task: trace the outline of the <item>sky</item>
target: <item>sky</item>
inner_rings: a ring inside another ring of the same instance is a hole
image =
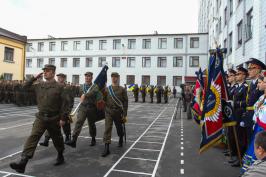
[[[0,27],[22,35],[26,35],[29,39],[38,38],[47,38],[49,35],[57,38],[62,37],[96,36],[109,35],[122,35],[145,34],[152,34],[156,30],[159,34],[166,33],[196,33],[198,24],[198,0],[0,0]]]

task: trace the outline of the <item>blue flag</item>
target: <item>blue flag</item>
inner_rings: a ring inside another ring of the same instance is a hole
[[[108,67],[106,64],[102,69],[101,71],[98,75],[94,82],[94,85],[95,83],[98,87],[100,91],[101,90],[104,88],[107,81],[107,73]]]

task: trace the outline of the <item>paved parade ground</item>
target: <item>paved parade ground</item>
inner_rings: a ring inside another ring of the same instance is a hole
[[[144,177],[148,176],[165,177],[175,177],[179,176],[190,177],[237,177],[239,173],[239,168],[233,168],[227,162],[228,159],[222,155],[222,150],[214,148],[209,150],[203,154],[199,156],[198,151],[200,139],[200,128],[195,124],[193,120],[187,120],[186,115],[177,108],[178,99],[171,98],[169,104],[143,103],[134,103],[131,98],[129,102],[128,121],[126,125],[127,133],[127,143],[121,148],[117,147],[117,141],[118,139],[115,128],[113,128],[113,140],[110,148],[111,154],[104,158],[100,156],[105,146],[102,141],[104,126],[104,121],[97,122],[97,143],[95,147],[90,147],[90,138],[86,123],[78,140],[76,150],[66,145],[65,154],[66,163],[58,167],[53,166],[57,154],[51,142],[49,148],[38,146],[34,158],[28,162],[25,174],[21,175],[9,168],[9,162],[19,160],[23,144],[30,133],[35,114],[37,110],[35,106],[27,107],[17,107],[13,105],[0,104],[0,176],[12,176],[16,177],[23,176],[52,177],[101,177],[105,176],[114,177]]]

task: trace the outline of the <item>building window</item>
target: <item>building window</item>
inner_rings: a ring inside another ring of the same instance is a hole
[[[60,67],[65,68],[67,67],[67,58],[61,58],[60,65]]]
[[[151,66],[151,58],[149,57],[142,57],[142,67],[146,68],[150,68]]]
[[[219,34],[222,32],[222,20],[220,16],[218,24],[218,28]]]
[[[140,84],[145,85],[150,85],[150,76],[148,75],[143,75],[142,78],[142,83]]]
[[[136,83],[135,82],[135,75],[127,75],[127,77],[126,84],[129,85]]]
[[[26,68],[32,68],[32,59],[26,59]]]
[[[252,8],[247,14],[247,25],[246,36],[247,40],[251,38],[252,38],[253,26],[253,19]]]
[[[227,39],[224,39],[224,48],[227,48]]]
[[[136,47],[136,39],[128,39],[128,49],[135,49]]]
[[[242,44],[242,30],[243,26],[242,23],[242,19],[237,25],[238,39],[238,46],[240,47]]]
[[[173,57],[173,67],[183,67],[183,57],[181,56],[177,56],[179,57]]]
[[[121,39],[114,39],[113,42],[113,49],[116,50],[121,49]]]
[[[4,80],[12,80],[13,74],[9,73],[5,73],[3,74]]]
[[[93,40],[87,40],[86,43],[86,50],[92,50],[93,48]]]
[[[113,57],[112,60],[112,67],[120,67],[120,57]]]
[[[80,67],[80,58],[73,58],[73,67]]]
[[[55,65],[55,58],[49,58],[49,59],[48,63],[52,65]]]
[[[106,50],[107,41],[105,40],[100,40],[99,43],[99,50]]]
[[[134,68],[135,66],[135,57],[128,57],[127,60],[127,67],[129,67]]]
[[[106,62],[106,57],[99,57],[98,60],[98,67],[103,67]]]
[[[56,43],[54,42],[49,42],[49,51],[55,51],[55,47]]]
[[[166,49],[167,47],[167,38],[159,38],[158,41],[158,48],[161,49]]]
[[[199,56],[190,56],[190,60],[189,63],[190,67],[199,67]]]
[[[29,52],[33,51],[32,50],[32,43],[27,43],[26,47],[26,51]]]
[[[80,41],[74,41],[73,46],[73,50],[75,51],[79,51],[80,49]]]
[[[37,61],[37,68],[43,68],[43,58],[38,58]]]
[[[174,38],[174,48],[182,49],[183,47],[183,38]]]
[[[229,47],[228,45],[229,49],[229,54],[233,53],[232,52],[232,39],[233,35],[232,31],[229,35]]]
[[[14,48],[5,47],[5,51],[3,52],[5,52],[4,57],[4,61],[9,62],[14,62]]]
[[[227,24],[227,6],[224,10],[224,26],[228,25]]]
[[[182,76],[173,76],[173,86],[180,86],[182,83]]]
[[[44,42],[38,42],[38,52],[43,52],[44,46]]]
[[[233,0],[229,0],[229,2],[230,8],[229,6],[230,10],[230,18],[232,16],[233,12]]]
[[[72,75],[72,83],[77,85],[78,83],[79,85],[79,75]]]
[[[199,38],[197,37],[191,37],[190,40],[190,48],[199,48]]]
[[[86,59],[86,67],[92,67],[93,65],[93,58],[89,57],[87,58]]]
[[[167,61],[166,57],[158,57],[157,63],[157,67],[167,67]]]
[[[142,48],[145,49],[151,49],[151,39],[143,39]]]
[[[67,49],[68,41],[62,41],[61,44],[61,51],[67,51]]]
[[[160,86],[165,86],[166,84],[166,76],[157,76],[157,85]]]

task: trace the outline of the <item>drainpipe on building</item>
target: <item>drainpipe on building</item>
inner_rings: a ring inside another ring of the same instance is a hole
[[[246,1],[243,1],[243,19],[244,23],[243,21],[244,27],[244,31],[242,28],[242,33],[243,31],[242,36],[242,46],[243,44],[242,49],[242,56],[245,56],[245,46],[246,36],[245,38],[246,34],[245,36],[246,33],[247,19],[245,14],[246,10]]]
[[[185,40],[185,45],[186,43],[185,48],[185,68],[184,77],[182,78],[184,78],[182,83],[185,83],[185,78],[187,75],[187,65],[188,61],[187,63],[188,57],[188,52],[187,54],[188,50],[187,49],[188,45],[187,40],[188,42],[188,35],[186,35]]]

